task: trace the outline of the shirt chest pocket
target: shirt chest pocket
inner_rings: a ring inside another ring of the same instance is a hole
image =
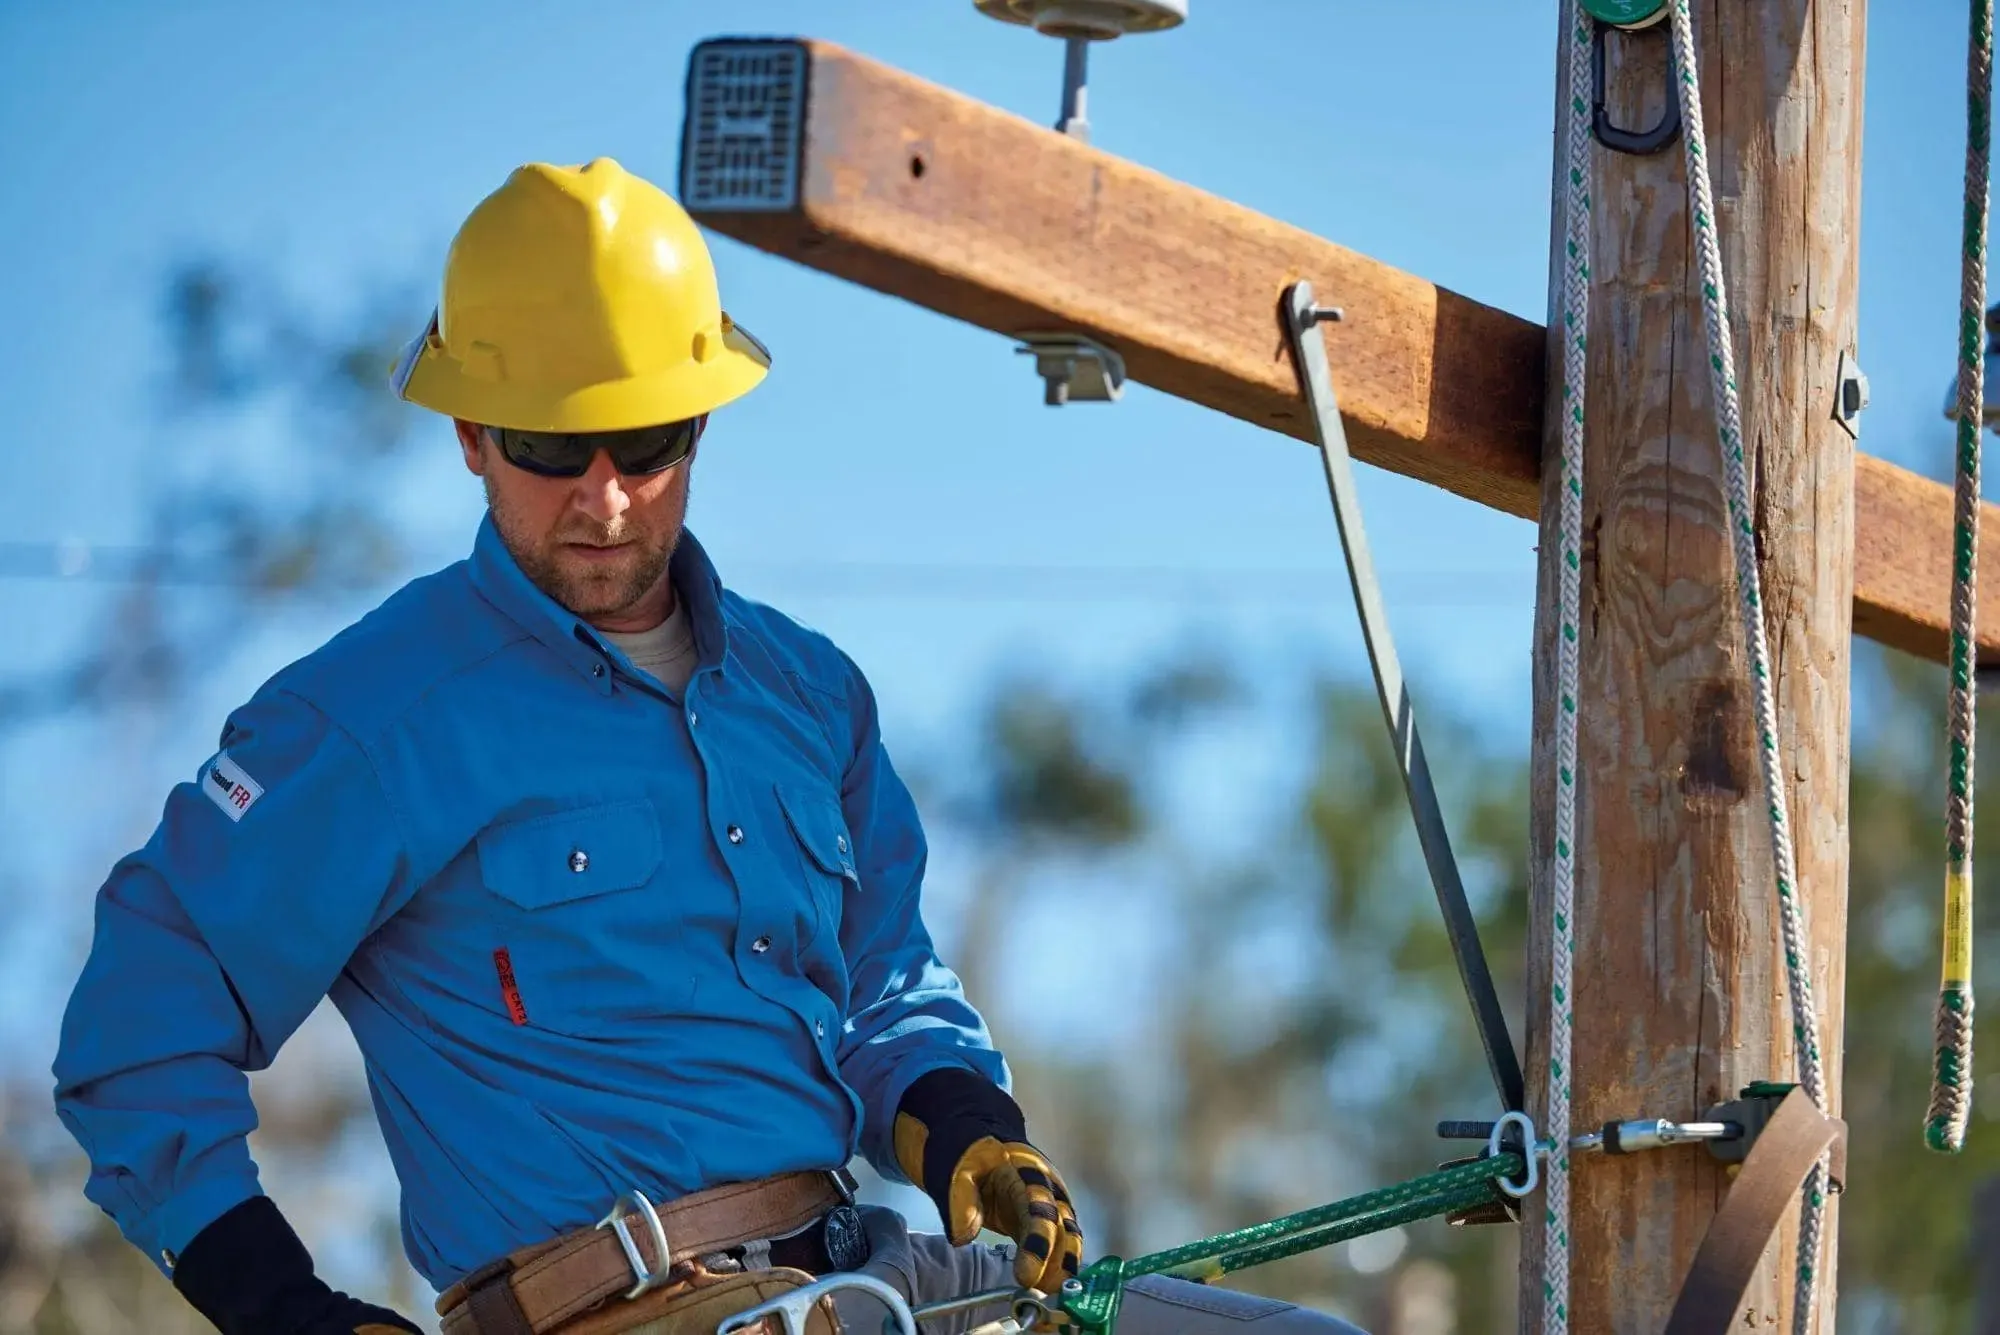
[[[494,999],[515,1022],[574,1035],[601,1036],[629,1023],[672,1013],[686,998],[690,984],[671,906],[655,880],[662,861],[661,833],[654,805],[642,799],[579,808],[490,826],[477,837],[480,879],[488,894]]]
[[[797,852],[799,870],[812,896],[821,934],[831,940],[838,932],[848,891],[859,887],[852,841],[840,803],[832,793],[799,786],[781,784],[775,789]]]

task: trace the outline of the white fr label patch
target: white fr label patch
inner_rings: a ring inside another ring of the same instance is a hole
[[[201,782],[201,787],[232,821],[238,821],[263,793],[262,787],[231,759],[225,750],[217,755]]]

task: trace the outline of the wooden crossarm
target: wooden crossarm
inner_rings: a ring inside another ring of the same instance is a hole
[[[1117,348],[1132,380],[1305,441],[1311,430],[1277,313],[1284,288],[1304,277],[1345,319],[1322,329],[1355,457],[1524,518],[1537,513],[1546,329],[984,103],[822,41],[706,42],[692,52],[679,193],[700,223],[747,244],[1006,336],[1066,330]],[[1855,633],[1938,662],[1946,656],[1952,499],[1947,487],[1865,455],[1856,460]],[[1980,657],[2000,662],[2000,539],[1981,544]],[[1986,506],[1987,532],[2000,534],[2000,508]]]

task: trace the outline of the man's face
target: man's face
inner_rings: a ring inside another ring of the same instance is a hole
[[[467,468],[481,477],[497,531],[523,572],[545,593],[580,618],[603,630],[650,630],[671,610],[671,593],[665,574],[684,522],[693,456],[664,472],[647,476],[621,476],[605,452],[597,452],[585,474],[576,478],[551,478],[525,471],[506,461],[483,428],[461,420],[456,425]]]

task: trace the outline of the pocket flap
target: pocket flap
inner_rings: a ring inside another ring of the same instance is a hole
[[[662,859],[657,815],[650,801],[639,799],[570,810],[496,824],[481,832],[477,841],[483,883],[491,890],[521,907],[533,909],[643,885],[653,877]]]
[[[802,848],[819,868],[830,874],[857,880],[852,845],[844,815],[838,801],[827,794],[780,785],[777,792],[789,824]]]

